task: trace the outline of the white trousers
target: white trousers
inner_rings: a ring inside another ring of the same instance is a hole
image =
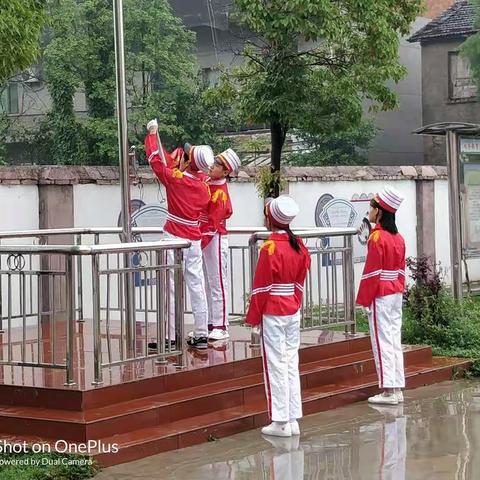
[[[385,480],[405,480],[406,456],[406,419],[403,415],[390,422],[386,422],[383,426],[383,438],[384,444],[382,450],[383,457],[381,460],[382,470],[382,474],[381,478]]]
[[[398,293],[376,298],[372,304],[368,315],[372,347],[379,381],[380,388],[405,388],[404,361],[401,340],[402,312],[402,294]]]
[[[203,250],[203,259],[208,307],[209,316],[208,320],[208,324],[215,328],[228,329],[228,265],[229,245],[227,236],[216,233],[208,245]]]
[[[303,448],[300,445],[300,436],[295,435],[291,437],[283,437],[265,436],[264,439],[268,441],[274,448],[264,450],[260,453],[263,463],[264,478],[279,480],[303,480],[304,476],[304,465],[305,461]]]
[[[185,281],[189,294],[194,318],[194,334],[196,337],[207,336],[208,326],[208,310],[205,286],[202,255],[200,241],[191,241],[191,246],[184,250],[183,269]],[[169,287],[170,303],[167,338],[171,340],[175,340],[174,303],[174,280],[172,272],[170,272],[169,279]],[[168,250],[167,255],[167,262],[170,266],[174,264],[173,250]],[[181,239],[165,231],[164,238],[175,239]]]
[[[300,343],[300,311],[292,315],[284,316],[264,315],[262,323],[262,346],[264,377],[269,415],[272,421],[284,422],[302,417],[302,409],[298,351]]]

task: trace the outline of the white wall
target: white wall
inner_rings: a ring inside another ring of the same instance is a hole
[[[329,193],[334,197],[350,200],[354,194],[373,194],[381,190],[386,183],[382,181],[361,181],[357,182],[345,181],[337,182],[297,182],[289,184],[289,194],[297,200],[301,207],[300,213],[292,225],[297,226],[315,226],[315,210],[317,202],[321,195]],[[417,253],[416,234],[416,191],[414,182],[407,180],[389,182],[402,193],[405,199],[397,215],[397,226],[405,239],[407,256],[415,257]],[[357,289],[363,269],[363,263],[355,263],[355,280]]]
[[[74,227],[95,227],[116,226],[118,221],[121,207],[120,200],[120,187],[116,185],[107,185],[88,184],[74,186]],[[234,183],[230,185],[230,190],[234,213],[228,225],[234,227],[263,226],[263,201],[258,196],[254,184],[250,183]],[[156,184],[146,184],[141,188],[137,186],[133,187],[131,193],[131,199],[139,199],[148,204],[160,205],[166,208],[166,197],[164,189]]]
[[[39,202],[38,189],[36,185],[0,185],[0,192],[0,229],[3,230],[34,230],[39,228]],[[30,244],[32,239],[2,239],[2,245],[9,245]],[[20,308],[20,295],[12,295],[12,311],[14,315]],[[26,268],[38,269],[38,262],[33,259],[25,258]],[[6,300],[8,293],[7,280],[4,278],[1,287],[2,298]],[[12,286],[12,290],[20,289],[19,285],[20,277],[13,275],[11,278]],[[36,286],[32,284],[31,290],[33,302],[32,308],[36,309],[36,303],[37,293]],[[7,269],[7,260],[3,255],[0,270]],[[20,320],[13,319],[11,325],[16,326],[20,325]],[[27,281],[26,288],[30,297],[30,285]],[[6,315],[5,309],[1,314]],[[6,319],[4,325],[8,325]],[[3,299],[5,306],[7,302]],[[30,265],[30,261],[34,262]]]
[[[74,227],[98,226],[117,226],[120,209],[120,186],[114,185],[83,184],[74,186]],[[383,187],[385,181],[376,181],[300,182],[290,182],[288,191],[301,204],[301,210],[293,226],[315,226],[315,212],[316,204],[320,196],[327,193],[339,198],[351,199],[354,193],[374,193]],[[39,204],[38,187],[34,185],[0,185],[0,229],[4,231],[9,230],[26,230],[39,228]],[[263,226],[263,202],[258,196],[253,183],[230,183],[230,189],[234,210],[234,214],[228,224],[232,227]],[[449,268],[450,258],[450,242],[448,212],[448,185],[446,180],[436,180],[435,185],[435,223],[436,227],[435,246],[437,259],[445,268]],[[415,182],[409,180],[389,181],[406,197],[397,215],[398,226],[406,241],[408,256],[416,256],[416,207]],[[159,189],[157,184],[148,184],[141,188],[137,186],[132,188],[132,198],[142,199],[146,204],[166,205],[161,199],[165,197],[163,189]],[[478,261],[469,261],[470,277],[475,280],[480,280],[480,266]],[[117,237],[112,237],[112,241],[117,241]],[[5,240],[7,244],[13,242]]]
[[[39,228],[39,202],[38,187],[35,185],[0,185],[0,230],[4,231],[11,230],[30,230]],[[2,244],[18,244],[18,240],[3,240]],[[31,243],[27,241],[23,243]]]
[[[84,184],[73,186],[74,212],[74,227],[110,227],[117,226],[120,210],[120,187],[116,185]],[[378,192],[386,182],[379,180],[363,181],[311,182],[289,182],[288,191],[301,205],[301,211],[293,225],[299,227],[315,226],[315,210],[320,197],[327,193],[336,198],[351,200],[353,195],[370,194]],[[0,212],[0,230],[20,230],[37,229],[39,218],[38,189],[36,185],[0,185],[0,201],[3,207]],[[253,183],[234,182],[229,185],[234,209],[234,214],[229,223],[229,227],[262,227],[264,223],[263,216],[263,200],[259,198]],[[401,192],[405,199],[397,215],[397,224],[406,242],[407,256],[416,257],[417,253],[416,189],[414,180],[387,181],[392,184]],[[450,281],[449,269],[450,265],[448,206],[448,185],[446,180],[435,180],[435,222],[436,228],[435,245],[437,260],[447,270],[446,282]],[[155,184],[148,184],[142,187],[136,186],[132,188],[132,199],[141,199],[145,204],[166,207],[164,191]],[[235,296],[239,297],[239,304],[235,306],[237,312],[241,306],[243,285],[240,269],[242,254],[238,249],[234,255],[237,270],[234,274],[234,284]],[[468,260],[470,280],[480,280],[480,260]],[[90,269],[89,262],[86,257],[83,262],[84,268],[84,289],[90,289]],[[231,236],[230,244],[234,246],[247,245],[248,236]],[[355,274],[357,286],[363,269],[363,263],[355,263]],[[119,239],[118,234],[102,238],[102,243],[117,243]],[[358,249],[365,249],[354,239],[358,255]],[[88,314],[92,311],[89,302],[85,306]],[[84,238],[85,243],[93,243],[93,238]],[[19,241],[10,240],[3,242],[14,244]],[[30,243],[27,239],[22,243]]]
[[[85,184],[74,186],[74,227],[98,226],[117,226],[120,209],[120,187],[116,185]],[[336,197],[349,200],[354,193],[374,193],[381,189],[385,182],[377,181],[300,182],[290,182],[289,193],[301,204],[301,210],[293,226],[315,226],[315,210],[318,199],[322,194],[329,193]],[[36,185],[0,185],[0,202],[3,207],[0,211],[0,230],[20,230],[37,229],[39,225],[38,189]],[[228,224],[232,227],[263,226],[263,201],[258,197],[255,187],[252,183],[234,183],[229,184],[234,210],[234,214]],[[416,256],[416,205],[415,182],[408,180],[390,181],[406,197],[397,215],[397,221],[400,231],[405,237],[408,256]],[[437,260],[445,267],[449,267],[448,185],[446,180],[436,180],[435,185],[435,217],[436,233],[435,244]],[[132,188],[132,198],[142,199],[146,204],[158,204],[166,206],[162,199],[164,192],[158,188],[157,184],[148,184],[141,188],[137,186]],[[471,279],[480,279],[480,268],[476,268],[475,262],[470,262],[472,268],[470,274]],[[111,240],[117,242],[118,238],[112,236]]]
[[[297,200],[301,207],[300,214],[292,225],[299,227],[315,226],[315,211],[319,198],[324,194],[329,193],[335,198],[350,200],[354,194],[374,194],[380,190],[386,182],[377,180],[373,181],[303,182],[291,182],[288,187],[289,194]],[[120,186],[104,185],[76,185],[74,189],[74,218],[76,227],[96,226],[96,227],[117,225],[120,208]],[[263,211],[263,201],[258,195],[253,183],[240,183],[234,182],[229,185],[234,211],[234,215],[228,223],[230,227],[260,227],[264,226]],[[416,234],[416,193],[415,182],[410,180],[389,181],[401,192],[405,199],[397,215],[398,226],[406,241],[407,256],[415,257],[417,253]],[[235,312],[242,310],[243,295],[242,266],[242,253],[237,250],[233,253],[234,265],[233,279],[235,296]],[[132,199],[141,199],[147,204],[160,204],[164,196],[164,191],[155,184],[148,184],[141,189],[135,186],[132,190]],[[248,235],[230,237],[230,245],[247,245]],[[355,263],[355,269],[356,289],[363,269],[363,263]],[[86,259],[84,265],[86,287],[89,280],[90,269]],[[102,243],[118,242],[117,235],[103,238]],[[446,188],[447,182],[439,180],[439,189]],[[443,239],[437,239],[443,249]],[[86,310],[90,311],[91,305],[85,304]],[[355,245],[358,248],[366,250],[366,247]]]
[[[450,246],[449,215],[449,208],[448,203],[449,199],[448,186],[448,181],[439,182],[435,181],[435,228],[436,232],[435,241],[436,260],[444,270],[447,282],[451,282],[450,269]]]

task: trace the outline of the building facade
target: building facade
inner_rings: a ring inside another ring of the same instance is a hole
[[[393,111],[377,113],[373,118],[379,131],[368,154],[369,163],[379,165],[397,165],[420,164],[423,160],[423,142],[411,134],[412,126],[421,126],[421,54],[419,45],[409,43],[406,39],[401,39],[400,50],[400,62],[407,67],[407,76],[397,85],[392,85],[398,94],[399,107]],[[231,21],[231,10],[232,2],[228,0],[169,0],[176,15],[182,18],[187,27],[195,31],[197,36],[197,55],[205,78],[214,83],[218,78],[218,65],[222,64],[228,67],[239,61],[237,53],[241,51],[246,33]],[[427,24],[430,19],[420,16],[412,26],[412,33]],[[365,116],[369,116],[368,109],[370,105],[365,102]]]
[[[469,63],[460,53],[461,46],[468,37],[476,33],[475,21],[477,13],[473,4],[466,0],[459,0],[443,13],[409,38],[409,42],[421,45],[422,63],[422,125],[427,125],[439,122],[457,122],[480,123],[480,112],[478,98],[477,86],[471,75]],[[445,140],[441,137],[424,137],[425,164],[442,164],[446,162]]]
[[[422,124],[422,107],[425,103],[422,99],[422,88],[425,93],[425,87],[422,83],[421,45],[401,38],[399,55],[401,63],[407,67],[408,75],[397,85],[392,85],[399,97],[399,107],[393,111],[378,113],[373,117],[379,131],[369,152],[369,160],[371,164],[382,165],[397,165],[422,164],[424,155],[423,141],[410,132]],[[232,0],[169,0],[175,14],[181,18],[187,27],[195,31],[197,40],[197,57],[204,78],[214,85],[219,79],[219,66],[232,67],[239,61],[239,53],[243,48],[243,41],[249,34],[231,20]],[[41,68],[21,74],[25,77],[14,79],[3,91],[0,98],[0,111],[6,112],[13,119],[21,119],[21,123],[28,128],[34,128],[49,110],[51,106],[50,94],[42,82]],[[424,27],[439,9],[447,7],[453,0],[436,1],[427,1],[428,8],[423,17],[419,17],[412,26],[412,33]],[[85,96],[80,90],[75,97],[75,111],[80,115],[86,112]],[[11,145],[10,150],[16,151],[17,163],[28,163],[28,153],[24,156],[21,149]],[[365,116],[369,115],[367,102],[365,108]]]

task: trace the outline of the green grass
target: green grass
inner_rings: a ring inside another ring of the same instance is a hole
[[[65,455],[53,453],[43,454],[26,453],[18,454],[14,454],[0,453],[0,480],[79,480],[88,479],[94,477],[99,470],[97,465],[86,457],[71,455]],[[18,462],[16,465],[9,462]]]
[[[431,346],[434,355],[474,359],[469,375],[480,376],[480,297],[467,297],[458,303],[453,299],[446,288],[443,288],[438,295],[434,296],[418,288],[407,302],[403,310],[402,343],[407,344],[422,344]],[[358,309],[356,313],[356,328],[357,332],[369,333],[368,319],[363,310]],[[335,326],[331,330],[344,331],[344,326]],[[318,315],[319,307],[314,307],[314,314]]]
[[[403,317],[402,342],[410,344],[426,344],[432,346],[434,355],[467,358],[474,360],[469,374],[476,376],[480,374],[480,299],[476,297],[468,297],[456,302],[444,286],[437,295],[430,295],[425,287],[417,287],[409,296]]]

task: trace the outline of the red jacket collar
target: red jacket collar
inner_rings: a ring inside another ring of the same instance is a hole
[[[270,239],[275,240],[287,240],[288,238],[288,236],[286,232],[284,231],[278,231],[276,232],[272,232],[271,236],[270,234]]]

